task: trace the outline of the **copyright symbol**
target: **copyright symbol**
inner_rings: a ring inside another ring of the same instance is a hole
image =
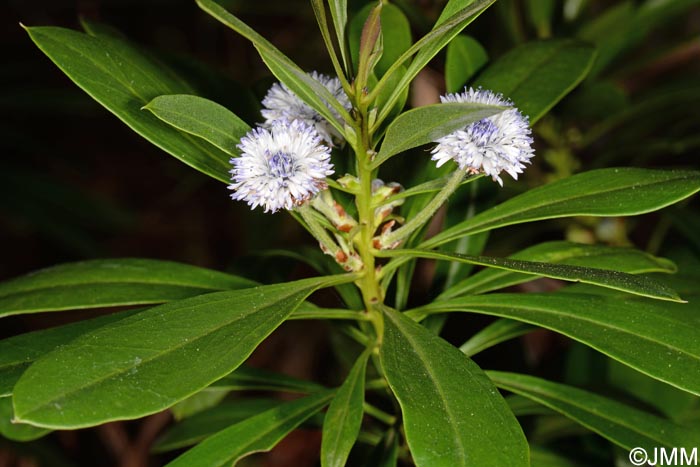
[[[635,466],[642,466],[647,462],[648,458],[647,452],[643,448],[639,447],[635,447],[630,451],[629,456],[629,461]]]

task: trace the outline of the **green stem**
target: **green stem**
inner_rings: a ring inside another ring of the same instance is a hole
[[[313,309],[297,310],[288,318],[293,320],[312,319],[326,319],[351,320],[366,321],[368,318],[364,313],[356,311],[344,309],[336,309],[321,308],[317,309]]]
[[[385,412],[374,406],[366,402],[363,404],[364,412],[378,420],[390,426],[394,425],[396,421],[396,417]]]
[[[357,98],[359,123],[360,131],[355,149],[357,166],[357,174],[360,184],[360,188],[355,200],[358,212],[359,234],[355,237],[356,249],[363,263],[363,277],[356,283],[361,291],[366,313],[374,328],[375,340],[376,345],[380,345],[382,341],[384,328],[383,315],[379,307],[383,302],[383,291],[378,280],[372,243],[377,226],[375,222],[374,209],[372,205],[372,187],[373,171],[370,167],[370,160],[369,153],[371,146],[371,136],[368,126],[367,106],[362,104],[362,99]]]
[[[435,213],[454,192],[461,185],[466,173],[459,169],[457,169],[448,180],[442,190],[415,216],[408,221],[405,225],[394,231],[386,235],[382,240],[383,246],[388,246],[402,242],[408,238],[413,232],[423,226]]]
[[[313,214],[312,209],[308,204],[304,204],[296,210],[300,214],[306,225],[307,229],[328,253],[335,257],[341,249],[331,237],[326,230],[315,218]]]

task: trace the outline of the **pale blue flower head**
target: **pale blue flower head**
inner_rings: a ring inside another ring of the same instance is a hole
[[[233,166],[231,171],[233,183],[228,188],[234,191],[232,199],[246,201],[253,209],[260,205],[268,212],[275,212],[281,209],[289,210],[309,200],[320,191],[327,188],[326,177],[333,174],[333,167],[330,161],[330,149],[321,143],[321,139],[314,128],[299,120],[292,121],[280,120],[272,123],[269,128],[255,128],[242,138],[238,147],[241,151],[240,157],[231,159]]]
[[[493,116],[480,120],[437,140],[437,145],[432,151],[432,160],[436,160],[438,167],[453,159],[461,169],[473,174],[483,173],[488,175],[502,186],[503,182],[499,175],[503,170],[516,179],[534,155],[533,144],[528,119],[521,114],[519,110],[513,107],[511,102],[488,90],[470,88],[461,93],[449,94],[440,97],[442,102],[476,103],[494,105],[507,106],[511,108]]]
[[[328,144],[341,141],[342,137],[333,126],[329,123],[315,110],[304,102],[285,85],[280,83],[274,83],[267,93],[262,102],[264,108],[260,111],[265,120],[263,126],[268,127],[276,120],[301,120],[308,125],[313,126],[323,140]],[[312,71],[309,76],[323,85],[341,104],[347,110],[351,110],[351,104],[338,78],[326,75]],[[332,113],[340,120],[340,115],[328,105]]]

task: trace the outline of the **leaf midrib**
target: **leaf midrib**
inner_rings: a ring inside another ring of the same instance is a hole
[[[667,301],[678,302],[678,298],[661,283],[656,284],[643,276],[635,275],[619,271],[558,263],[549,263],[533,261],[506,259],[491,257],[463,255],[454,253],[450,254],[434,250],[420,249],[403,249],[404,254],[408,253],[418,257],[441,260],[459,260],[468,263],[535,277],[542,276],[566,281],[586,283],[625,292],[636,295]],[[529,264],[516,271],[510,268],[519,267],[513,264],[508,265],[507,260],[516,263],[529,263],[533,266],[545,266],[557,268],[574,268],[572,277],[564,277],[565,271],[561,270],[546,274],[541,271],[529,271],[525,269]],[[582,273],[587,272],[594,275],[595,282],[574,271],[576,270]],[[615,283],[604,283],[602,276],[608,274]],[[634,285],[635,289],[628,287],[623,289],[623,278],[629,283]]]
[[[302,295],[304,292],[297,291],[283,296],[273,302],[261,308],[257,307],[245,314],[238,315],[232,320],[217,324],[217,326],[209,328],[198,336],[190,338],[179,345],[173,346],[156,353],[152,356],[141,360],[138,365],[134,365],[124,369],[120,369],[103,376],[92,381],[88,384],[65,392],[36,406],[33,410],[26,412],[23,416],[31,414],[41,410],[60,399],[64,399],[73,394],[87,388],[95,386],[118,375],[127,373],[137,366],[142,366],[166,355],[185,347],[192,345],[216,331],[229,326],[236,322],[249,317],[254,314],[260,313],[281,302],[293,295],[298,294]],[[211,301],[196,305],[186,307],[193,311],[198,308],[233,300],[230,296],[219,300]],[[257,331],[261,327],[269,323],[264,321],[254,328]],[[22,420],[19,416],[17,420]],[[294,310],[291,308],[290,313]]]
[[[451,233],[451,236],[438,234],[432,239],[426,241],[422,247],[432,247],[441,245],[454,239],[452,236],[456,235],[463,235],[479,233],[483,231],[519,223],[521,219],[513,219],[509,222],[503,224],[499,224],[500,221],[543,208],[549,208],[575,200],[584,200],[591,197],[595,197],[621,191],[630,190],[630,186],[625,187],[617,187],[580,196],[573,195],[564,199],[560,199],[553,203],[549,203],[545,200],[537,204],[521,208],[517,211],[509,213],[501,214],[497,217],[485,220],[470,227],[462,227],[458,229],[459,225],[444,231],[442,234]],[[689,173],[685,176],[679,176],[674,178],[635,185],[635,188],[641,188],[645,189],[657,185],[661,185],[691,178]],[[534,221],[560,217],[559,213],[549,216],[545,215],[540,217],[527,217],[527,221]],[[633,215],[640,214],[650,211],[647,209],[643,209],[638,211],[629,211],[628,215]],[[658,209],[662,208],[674,203],[674,199],[659,206]],[[567,217],[579,215],[587,215],[587,213],[578,213],[568,214]],[[471,220],[478,219],[478,215]],[[482,214],[488,213],[488,211],[484,211]],[[700,186],[699,188],[694,191],[700,190]]]
[[[567,401],[549,394],[544,394],[541,392],[529,392],[516,384],[498,382],[495,384],[503,389],[522,395],[560,413],[564,410],[557,406],[556,403],[548,402],[547,397],[551,398],[556,402],[567,404],[577,409],[595,416],[600,416],[602,420],[615,423],[623,427],[636,434],[653,441],[666,445],[663,439],[653,436],[653,434],[642,431],[634,426],[627,424],[625,420],[607,416],[607,413],[600,413],[587,410],[585,406],[578,405],[573,401]],[[603,434],[603,429],[596,427],[593,423],[582,420],[581,417],[577,417],[572,414],[563,414],[592,431],[597,433],[614,442],[613,437],[609,433]],[[632,446],[625,446],[628,448]]]
[[[144,104],[148,104],[148,100],[134,89],[130,84],[120,79],[105,69],[102,65],[69,44],[60,42],[51,37],[44,34],[43,37],[59,45],[67,48],[88,60],[95,67],[131,92],[131,94]],[[80,84],[76,83],[80,87],[87,93],[106,108],[107,110],[134,130],[138,127],[144,128],[142,123],[132,117],[124,118],[129,114],[123,115],[115,113],[105,101]],[[218,162],[218,166],[225,169],[228,166],[208,148],[195,139],[190,135],[181,131],[177,131],[183,138]],[[72,72],[70,73],[55,61],[51,55],[47,53],[50,59],[70,77],[74,76],[76,73]],[[172,152],[165,148],[162,143],[151,141],[157,146],[167,152]],[[174,93],[172,87],[166,83],[161,83],[170,93]],[[85,79],[94,81],[83,73],[79,71],[77,73]],[[148,77],[149,73],[145,73],[141,68],[134,66]],[[179,154],[178,157],[184,159],[187,154]],[[99,81],[95,81],[103,86],[106,83]],[[91,41],[96,39],[91,36],[87,36]],[[121,89],[108,86],[121,92]],[[214,169],[214,167],[207,163],[206,165]],[[226,182],[217,176],[216,179]],[[205,163],[209,161],[200,161]]]
[[[449,308],[449,311],[463,312],[465,308],[472,308],[472,312],[478,313],[483,311],[475,308],[482,307],[488,309],[495,308],[499,309],[508,308],[524,309],[528,311],[534,311],[549,315],[576,319],[584,322],[591,323],[599,327],[605,327],[626,334],[632,335],[639,338],[688,356],[693,360],[698,360],[700,363],[700,355],[696,355],[673,345],[658,341],[649,336],[638,334],[620,327],[617,325],[606,323],[602,323],[591,318],[575,314],[569,314],[540,308],[530,305],[518,305],[514,307],[506,305],[485,304],[461,305],[456,304],[452,306],[457,308]],[[524,317],[515,317],[511,315],[504,316],[494,313],[494,315],[516,320],[537,326],[549,328],[576,340],[579,340],[568,331],[554,329],[554,326],[545,326],[540,323],[534,322]],[[443,306],[427,307],[422,310],[436,309],[441,310],[448,310],[442,302]],[[654,315],[669,320],[664,315]],[[596,346],[588,344],[592,347],[605,352]],[[670,320],[676,325],[680,323]]]
[[[151,285],[181,287],[217,291],[224,291],[229,289],[217,287],[210,285],[204,285],[190,284],[182,282],[162,282],[155,280],[131,280],[119,281],[113,280],[77,282],[68,282],[59,284],[49,285],[34,288],[22,289],[9,293],[4,294],[0,293],[0,301],[18,295],[36,293],[50,291],[53,289],[88,286],[105,286],[124,285],[128,286],[145,285]],[[251,284],[250,287],[243,287],[242,289],[255,287],[257,284]]]
[[[426,371],[434,382],[433,385],[440,396],[439,401],[444,408],[447,415],[448,415],[450,428],[454,435],[455,444],[458,448],[459,452],[458,458],[464,461],[466,460],[464,449],[456,422],[456,418],[445,401],[445,395],[442,387],[438,384],[438,380],[431,365],[427,364],[429,361],[416,344],[416,341],[405,330],[401,323],[396,319],[390,318],[396,327],[402,330],[402,336],[410,342],[412,348],[421,360]]]

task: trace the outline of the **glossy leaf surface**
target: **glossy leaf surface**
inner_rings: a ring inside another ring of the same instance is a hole
[[[13,396],[16,417],[20,420],[47,427],[74,428],[94,425],[113,420],[138,418],[167,408],[204,388],[238,367],[263,340],[286,319],[305,298],[316,289],[348,281],[348,276],[329,276],[286,283],[203,295],[156,307],[84,335],[44,356],[27,369],[15,386]]]
[[[267,451],[273,447],[285,436],[303,422],[323,408],[329,401],[333,395],[333,391],[327,390],[286,403],[236,424],[208,438],[204,441],[167,465],[169,467],[215,467],[235,465],[240,459],[252,453]]]
[[[676,292],[665,284],[646,276],[637,276],[616,271],[554,263],[549,263],[480,256],[475,256],[431,250],[419,249],[403,249],[384,253],[384,256],[392,256],[407,255],[411,257],[416,257],[461,262],[521,273],[569,281],[586,283],[622,291],[637,295],[663,300],[683,302]]]
[[[447,92],[459,92],[468,80],[486,64],[488,60],[488,56],[485,50],[478,41],[467,35],[458,35],[448,44],[445,65],[445,76]]]
[[[329,407],[324,419],[321,450],[321,463],[323,467],[342,467],[346,465],[347,459],[360,431],[363,415],[363,404],[365,396],[364,386],[367,362],[370,354],[366,350],[356,361],[342,386],[337,391]]]
[[[480,368],[461,352],[401,313],[388,309],[385,313],[385,332],[380,357],[388,381],[401,406],[406,436],[413,459],[418,467],[493,466],[529,466],[528,446],[520,427],[506,403]]]
[[[511,259],[565,264],[584,267],[610,270],[633,274],[656,272],[675,272],[676,268],[672,262],[663,258],[656,257],[640,250],[629,248],[582,244],[563,241],[554,241],[539,244],[525,249],[509,257]],[[471,276],[455,285],[440,295],[440,299],[446,299],[465,294],[479,294],[534,280],[534,277],[510,271],[493,269],[486,269]]]
[[[635,168],[608,168],[585,172],[528,191],[481,213],[442,232],[424,243],[423,247],[434,247],[456,239],[462,236],[515,224],[538,220],[574,216],[627,216],[640,214],[657,210],[686,198],[700,190],[700,171],[658,170]]]
[[[232,401],[226,401],[216,406],[193,415],[171,427],[160,437],[152,449],[155,452],[163,452],[178,449],[196,444],[208,437],[237,423],[280,405],[282,401],[271,399],[243,399]]]
[[[472,312],[512,319],[553,330],[585,344],[641,372],[691,393],[700,395],[700,345],[696,330],[700,325],[700,318],[693,303],[683,304],[636,298],[557,292],[558,293],[496,294],[463,297],[434,303],[407,313],[413,317],[418,318],[437,312]]]
[[[250,126],[243,121],[233,113],[224,107],[207,99],[192,95],[184,95],[165,95],[157,97],[148,103],[144,108],[166,123],[184,132],[201,138],[205,140],[231,156],[239,155],[240,151],[236,148],[241,139],[250,130]]]
[[[474,84],[504,95],[508,99],[512,100],[516,107],[534,123],[539,119],[583,80],[593,64],[596,49],[586,43],[568,39],[555,39],[526,43],[510,51],[491,64],[479,75]]]
[[[434,141],[458,129],[485,118],[499,113],[505,109],[504,107],[469,103],[448,103],[425,106],[410,110],[402,114],[388,127],[386,136],[378,154],[373,162],[372,166],[377,167],[391,157],[399,153]]]
[[[4,282],[0,284],[0,317],[9,315],[34,312],[159,303],[186,298],[214,291],[246,288],[255,285],[253,281],[240,277],[176,262],[142,259],[109,259],[69,263],[44,269]]]
[[[700,430],[681,426],[662,418],[590,392],[570,386],[556,383],[532,376],[512,373],[489,371],[488,375],[499,388],[527,397],[561,413],[606,438],[625,449],[640,447],[651,450],[657,446],[693,448],[700,444]]]
[[[129,310],[121,312],[47,329],[35,331],[11,337],[0,341],[0,397],[10,396],[14,385],[26,369],[36,360],[59,346],[67,344],[81,335],[130,316],[142,310]]]

